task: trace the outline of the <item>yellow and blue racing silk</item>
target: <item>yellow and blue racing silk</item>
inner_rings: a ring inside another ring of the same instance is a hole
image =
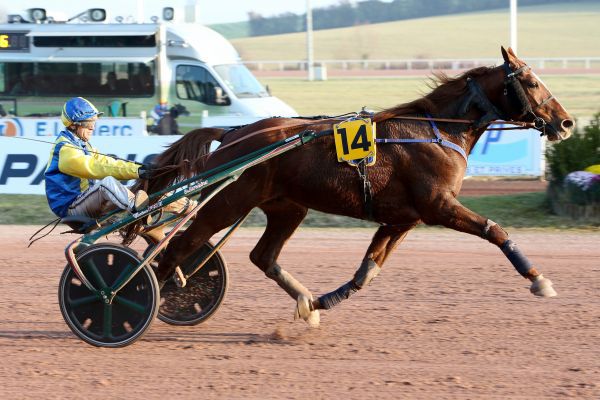
[[[45,173],[45,186],[48,203],[52,211],[59,217],[65,217],[69,206],[78,196],[94,184],[94,180],[111,176],[119,180],[137,179],[140,165],[122,160],[118,160],[106,155],[98,154],[91,145],[78,138],[67,130],[61,132],[55,142],[50,154],[50,158]]]

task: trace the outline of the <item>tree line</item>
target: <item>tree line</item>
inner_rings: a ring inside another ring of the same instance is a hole
[[[385,2],[378,0],[366,0],[352,3],[348,0],[341,0],[339,4],[323,8],[316,8],[312,9],[313,21],[313,29],[318,30],[409,19],[503,8],[508,8],[509,0],[394,0],[390,2]],[[250,36],[260,36],[306,31],[306,14],[285,13],[266,18],[256,12],[248,12],[249,20]],[[519,6],[537,5],[555,3],[570,3],[581,2],[581,0],[519,0]]]

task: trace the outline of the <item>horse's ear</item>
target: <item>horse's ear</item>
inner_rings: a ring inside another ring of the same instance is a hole
[[[508,54],[513,57],[516,58],[518,57],[516,55],[510,46],[508,49]]]
[[[501,51],[503,58],[506,63],[508,63],[510,62],[509,55],[503,46],[501,46]]]

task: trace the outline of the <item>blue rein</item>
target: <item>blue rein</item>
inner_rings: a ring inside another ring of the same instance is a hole
[[[389,143],[393,144],[414,143],[437,143],[445,147],[451,148],[457,152],[468,162],[467,155],[463,148],[456,144],[450,141],[443,139],[439,130],[437,126],[433,120],[429,119],[430,124],[436,137],[437,138],[425,139],[419,139],[397,138],[376,138],[375,141],[377,143],[381,143],[385,144]],[[429,115],[425,115],[429,118],[433,118]]]

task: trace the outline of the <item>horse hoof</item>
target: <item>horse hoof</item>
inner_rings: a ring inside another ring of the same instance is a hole
[[[304,321],[308,321],[311,313],[310,304],[311,299],[307,296],[302,294],[298,296],[296,310],[294,319],[298,319],[300,318],[304,320]]]
[[[294,319],[296,320],[300,318],[307,322],[310,327],[318,327],[320,323],[320,314],[318,310],[311,310],[311,303],[312,299],[305,295],[299,295],[297,300],[297,304]]]
[[[533,282],[530,288],[531,293],[537,296],[544,297],[553,297],[557,296],[557,292],[553,288],[552,283],[549,279],[545,278],[540,274]]]
[[[306,321],[311,328],[318,328],[320,325],[320,315],[319,310],[313,310],[315,311],[311,311],[309,316],[307,320]]]

